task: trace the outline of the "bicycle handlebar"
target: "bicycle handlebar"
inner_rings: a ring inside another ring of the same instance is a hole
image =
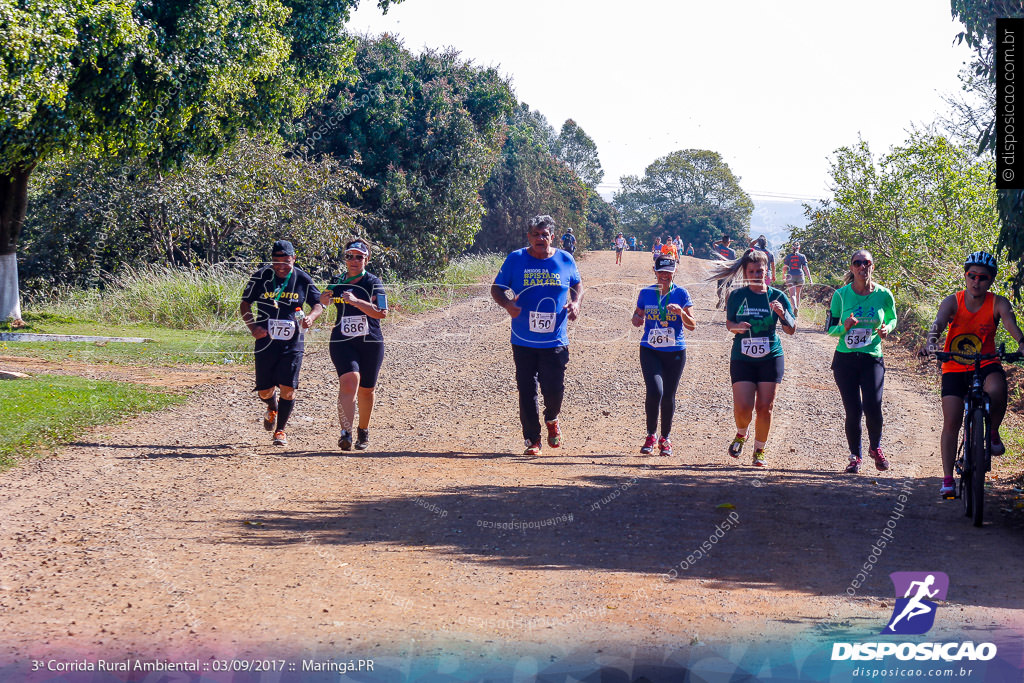
[[[936,351],[934,353],[935,357],[940,361],[952,361],[957,362],[963,365],[970,365],[978,361],[997,359],[1005,360],[1007,362],[1017,362],[1024,358],[1024,353],[1020,350],[1013,352],[1005,352],[1005,344],[1001,344],[996,353],[982,354],[970,354]]]

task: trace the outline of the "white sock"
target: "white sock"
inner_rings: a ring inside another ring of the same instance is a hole
[[[766,442],[762,441],[759,441],[755,440],[754,443],[754,449],[757,450],[763,450],[764,447]]]

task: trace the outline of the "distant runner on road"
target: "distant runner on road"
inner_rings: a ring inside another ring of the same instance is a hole
[[[831,302],[827,330],[830,335],[840,337],[831,366],[846,413],[845,430],[850,453],[846,473],[858,473],[861,462],[862,446],[861,415],[867,424],[869,439],[869,454],[878,470],[888,470],[890,465],[881,448],[883,421],[882,401],[885,369],[881,343],[896,326],[897,317],[893,295],[888,289],[874,282],[873,255],[865,249],[852,254],[850,271],[846,275],[847,284],[834,293]]]
[[[507,312],[511,319],[511,340],[519,398],[520,419],[526,446],[525,455],[538,455],[541,451],[541,427],[538,415],[539,407],[537,392],[538,382],[544,398],[544,420],[546,425],[548,445],[553,448],[561,447],[561,434],[558,419],[564,394],[564,374],[569,359],[567,322],[578,317],[581,294],[581,277],[571,254],[553,248],[551,244],[555,222],[549,215],[540,215],[530,219],[528,234],[529,247],[512,252],[506,258],[491,288],[492,299]],[[505,292],[513,294],[511,300]]]
[[[287,445],[285,427],[294,407],[295,395],[304,352],[304,333],[325,310],[319,301],[321,294],[308,274],[295,266],[295,249],[289,241],[279,240],[272,245],[272,262],[252,275],[245,288],[240,305],[240,315],[254,339],[255,387],[259,397],[267,406],[263,419],[264,429],[273,432],[273,445]],[[302,314],[305,305],[312,307],[308,315]]]
[[[573,233],[573,228],[569,227],[561,239],[562,243],[562,249],[573,255],[576,247],[576,239]]]
[[[712,249],[713,253],[717,254],[719,259],[732,261],[737,258],[735,251],[730,247],[731,241],[731,237],[727,234],[723,234],[721,239],[719,241],[712,244]]]
[[[768,267],[766,271],[766,285],[771,286],[776,280],[775,255],[768,249],[766,236],[762,234],[755,239],[751,241],[749,247],[757,250],[765,254],[768,260]]]
[[[640,344],[640,365],[646,388],[645,410],[646,414],[646,440],[639,452],[650,455],[655,445],[659,411],[661,415],[661,438],[657,442],[661,456],[673,455],[670,435],[675,409],[675,397],[686,359],[683,327],[689,330],[696,329],[692,311],[692,301],[687,290],[672,283],[677,262],[662,255],[653,266],[657,284],[641,289],[631,321],[635,327],[644,326],[644,331]]]
[[[335,277],[321,296],[320,302],[326,306],[333,304],[337,307],[337,320],[331,332],[329,352],[339,378],[338,414],[341,430],[338,442],[340,450],[347,451],[353,448],[352,429],[358,401],[358,423],[355,450],[365,450],[368,446],[368,429],[375,402],[375,388],[384,356],[384,342],[380,323],[387,315],[387,303],[383,283],[378,277],[365,270],[370,257],[369,243],[361,238],[349,242],[344,246],[345,271]]]
[[[614,247],[616,258],[616,266],[621,265],[622,255],[626,245],[626,241],[621,232],[620,231],[614,241]]]
[[[792,335],[795,331],[795,320],[788,297],[780,290],[766,286],[765,278],[768,262],[764,252],[749,248],[740,259],[715,266],[709,278],[729,284],[738,275],[746,285],[731,292],[727,302],[726,329],[734,335],[730,366],[734,403],[734,417],[738,432],[727,450],[730,456],[738,458],[747,439],[749,424],[756,408],[755,439],[752,464],[759,467],[766,466],[765,447],[772,421],[772,413],[778,385],[782,380],[784,372],[783,349],[775,328],[779,322],[786,333]]]
[[[799,242],[793,242],[791,246],[791,253],[782,260],[786,270],[786,284],[788,288],[788,292],[794,307],[794,315],[798,315],[801,302],[801,293],[804,283],[813,284],[810,273],[806,256],[800,252],[801,246]]]

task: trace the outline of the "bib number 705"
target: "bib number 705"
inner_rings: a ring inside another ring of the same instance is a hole
[[[741,340],[741,352],[746,355],[752,358],[761,358],[766,356],[770,350],[770,345],[768,337],[758,337],[756,338],[745,338]]]

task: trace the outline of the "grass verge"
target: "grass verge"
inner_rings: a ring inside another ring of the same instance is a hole
[[[208,268],[197,271],[175,270],[163,267],[149,267],[122,273],[103,291],[66,291],[48,301],[29,302],[23,315],[27,326],[13,330],[8,323],[0,323],[0,331],[84,335],[145,337],[154,341],[139,344],[111,342],[0,342],[0,355],[28,356],[46,360],[101,364],[174,366],[184,364],[244,364],[251,361],[252,339],[242,324],[237,309],[249,273],[227,268]],[[456,258],[439,277],[429,280],[385,284],[390,308],[397,315],[384,321],[385,328],[406,316],[445,306],[468,293],[486,294],[486,284],[500,268],[504,255],[488,254]],[[332,306],[318,325],[322,330],[333,325],[336,309]]]
[[[129,383],[102,381],[70,376],[40,375],[34,378],[3,381],[0,397],[0,412],[12,418],[0,422],[0,471],[13,466],[17,461],[73,441],[82,429],[119,420],[142,412],[155,410],[185,401],[187,397]]]
[[[181,330],[135,325],[114,326],[99,322],[66,320],[52,317],[40,317],[30,312],[26,312],[27,327],[12,331],[55,334],[144,337],[154,341],[139,343],[97,342],[0,342],[0,355],[23,356],[58,362],[71,361],[80,363],[159,366],[175,366],[185,364],[217,364],[242,362],[245,355],[252,353],[252,339],[248,334],[235,329]]]

